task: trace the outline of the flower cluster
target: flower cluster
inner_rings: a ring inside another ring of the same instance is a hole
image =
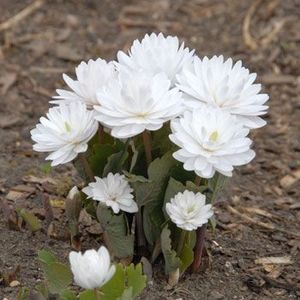
[[[95,200],[94,204],[107,210],[116,216],[114,222],[119,225],[124,221],[124,226],[110,232],[116,234],[121,232],[126,238],[124,243],[132,241],[129,228],[136,219],[137,232],[144,231],[139,226],[157,226],[150,223],[156,218],[151,215],[153,208],[161,204],[162,193],[165,192],[165,201],[159,212],[164,211],[166,219],[154,229],[146,229],[155,235],[169,219],[184,231],[193,231],[205,224],[213,214],[212,206],[204,203],[209,200],[206,194],[190,192],[187,183],[190,177],[182,179],[173,190],[178,191],[178,186],[182,185],[187,189],[182,192],[170,194],[165,191],[167,180],[173,179],[171,170],[174,165],[167,170],[159,170],[160,179],[151,178],[154,159],[161,159],[172,150],[172,159],[184,174],[195,176],[195,182],[207,182],[217,175],[231,177],[235,167],[247,164],[255,157],[255,153],[251,148],[252,142],[249,136],[250,130],[264,126],[266,122],[262,119],[262,115],[266,114],[268,95],[260,93],[262,85],[255,83],[256,75],[243,66],[241,61],[234,63],[230,57],[225,61],[223,56],[199,57],[175,37],[152,33],[141,40],[135,40],[128,53],[118,51],[117,60],[108,62],[100,58],[80,63],[76,70],[76,80],[63,73],[63,78],[70,90],[59,89],[51,102],[54,106],[50,108],[47,117],[40,118],[40,122],[31,132],[35,151],[50,153],[46,159],[51,160],[53,166],[70,162],[82,153],[83,164],[91,180],[96,179],[81,190],[90,199]],[[73,265],[84,261],[88,269],[90,264],[101,265],[97,255],[107,256],[105,251],[100,249],[100,253],[88,253],[82,256],[73,254],[69,257]],[[95,275],[91,285],[85,282],[85,278],[75,277],[75,281],[87,288],[102,284],[106,279]],[[160,131],[157,135],[165,138],[152,143],[161,148],[155,150],[151,148],[154,131]],[[151,201],[159,201],[148,209],[142,209]],[[153,237],[146,237],[151,246],[156,242]],[[148,220],[144,221],[141,214],[146,211]],[[95,143],[97,130],[99,137],[97,146]],[[96,157],[88,157],[96,151]],[[166,179],[160,173],[167,173]],[[137,217],[129,216],[135,212]],[[93,168],[87,169],[93,163]]]

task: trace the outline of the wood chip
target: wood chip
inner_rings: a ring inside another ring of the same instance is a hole
[[[262,265],[271,264],[282,264],[286,265],[293,264],[293,261],[292,261],[290,256],[284,256],[280,257],[265,257],[259,258],[255,260],[255,264],[264,264]]]
[[[11,201],[15,201],[14,202],[20,199],[25,198],[23,199],[27,198],[28,194],[29,193],[20,192],[11,190],[6,196],[6,199]]]

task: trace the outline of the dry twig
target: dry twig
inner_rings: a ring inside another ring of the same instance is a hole
[[[295,237],[300,238],[300,234],[299,233],[286,230],[285,229],[276,227],[274,224],[267,223],[256,220],[240,212],[231,206],[229,205],[228,204],[227,208],[230,212],[238,216],[247,222],[253,224],[257,225],[266,229],[278,231]]]
[[[243,38],[245,43],[250,49],[255,50],[257,49],[258,45],[254,38],[252,36],[250,32],[251,22],[252,17],[259,6],[261,4],[262,0],[257,0],[253,2],[248,11],[245,17],[243,24]]]
[[[42,6],[45,2],[44,0],[36,0],[36,1],[29,5],[14,16],[0,24],[0,32],[3,31],[4,31],[15,26],[16,25],[21,21],[27,17]]]

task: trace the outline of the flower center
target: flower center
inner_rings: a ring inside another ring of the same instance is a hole
[[[65,128],[67,132],[71,132],[72,129],[70,124],[66,121],[64,123]]]
[[[212,142],[216,142],[218,140],[219,136],[218,132],[217,131],[213,131],[210,135],[209,137],[209,141]]]
[[[187,208],[187,212],[188,214],[192,213],[195,209],[195,205],[191,206]]]
[[[138,114],[137,112],[137,117],[142,118],[146,118],[144,117],[148,114],[145,112],[139,112]]]

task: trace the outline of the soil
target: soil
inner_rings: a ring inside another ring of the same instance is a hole
[[[62,210],[58,202],[54,211],[55,223],[50,229],[43,208],[44,193],[49,193],[51,200],[63,200],[70,185],[82,183],[72,166],[64,166],[45,174],[44,156],[33,152],[29,132],[49,107],[48,101],[58,87],[63,86],[61,73],[74,74],[74,68],[82,60],[99,57],[113,60],[118,49],[127,49],[134,39],[152,31],[178,35],[189,47],[194,48],[200,56],[222,54],[235,60],[241,59],[250,70],[259,74],[258,81],[263,83],[265,91],[270,94],[270,109],[266,118],[268,125],[252,133],[257,158],[248,166],[239,168],[228,182],[226,190],[221,194],[215,207],[218,222],[215,232],[209,230],[207,241],[208,258],[204,260],[204,270],[198,274],[184,276],[175,288],[167,289],[166,279],[159,267],[154,268],[155,275],[140,299],[295,299],[300,299],[300,204],[300,97],[300,2],[296,0],[245,1],[235,0],[179,0],[127,1],[107,0],[67,1],[56,0],[44,2],[42,6],[17,24],[0,32],[0,200],[3,208],[0,217],[0,275],[11,273],[18,286],[12,287],[1,278],[0,285],[0,299],[15,299],[19,286],[32,286],[43,277],[36,258],[37,249],[50,248],[65,260],[71,248],[68,239],[64,238],[64,225],[60,218]],[[28,229],[9,226],[4,203],[11,207],[26,207],[42,219],[43,229],[33,234]],[[0,24],[28,6],[33,1],[0,0]],[[98,247],[101,241],[91,234],[85,233],[82,248]],[[286,263],[259,264],[256,259],[265,257],[285,257]],[[20,194],[11,194],[12,190],[21,190]],[[52,184],[51,179],[59,183]]]

